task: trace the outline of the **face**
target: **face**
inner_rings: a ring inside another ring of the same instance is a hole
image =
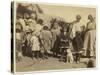
[[[33,19],[28,19],[28,23],[30,26],[34,26],[32,25],[36,23],[35,22]]]
[[[88,18],[91,22],[93,19],[92,15],[89,15]]]
[[[79,18],[75,19],[79,22],[81,19]]]
[[[35,13],[32,13],[31,16],[32,19],[35,19],[36,17]]]
[[[81,16],[77,15],[76,18],[77,21],[80,21],[81,20]]]
[[[25,19],[29,18],[29,14],[28,13],[24,13],[24,17]]]
[[[30,22],[27,23],[30,25],[34,24],[30,21]]]
[[[58,28],[58,24],[56,22],[54,25],[55,30],[56,29]]]
[[[42,19],[38,19],[37,23],[41,25],[43,25],[43,20]]]

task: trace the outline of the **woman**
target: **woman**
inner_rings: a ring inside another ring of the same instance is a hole
[[[58,27],[58,23],[54,23],[54,25],[52,29],[51,28],[52,36],[52,47],[53,55],[56,56],[58,55],[56,54],[60,51],[58,51],[59,47],[58,49],[59,44],[59,40],[60,30]]]
[[[15,37],[16,35],[15,39],[16,37],[16,57],[19,62],[22,57],[22,26],[18,21],[16,24],[16,32]]]
[[[96,24],[93,17],[91,16],[93,15],[89,15],[88,17],[89,21],[87,24],[85,37],[84,38],[84,44],[83,48],[85,51],[84,55],[90,57],[96,56],[95,55],[95,48],[96,34]]]
[[[50,52],[51,48],[51,45],[52,35],[48,28],[48,26],[44,26],[43,29],[40,34],[40,37],[43,50],[42,51],[47,54],[48,54],[52,53]]]

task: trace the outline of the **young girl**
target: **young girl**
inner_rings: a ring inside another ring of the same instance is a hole
[[[34,34],[34,32],[32,33],[31,42],[31,46],[33,54],[34,57],[38,59],[39,58],[40,48],[40,44],[38,36],[38,34]]]

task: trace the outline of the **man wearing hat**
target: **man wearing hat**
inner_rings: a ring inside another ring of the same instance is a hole
[[[71,34],[71,38],[74,38],[76,34],[76,32],[80,32],[81,30],[80,26],[82,25],[81,22],[81,16],[80,15],[76,15],[76,19],[72,24],[72,29]]]
[[[70,36],[72,39],[73,48],[76,53],[79,53],[83,46],[83,41],[81,37],[81,25],[82,27],[81,20],[81,16],[80,15],[76,15],[76,20],[73,22],[72,27],[71,35]],[[75,55],[76,57],[75,59],[77,63],[78,62],[80,61],[80,55],[78,54],[79,55]]]

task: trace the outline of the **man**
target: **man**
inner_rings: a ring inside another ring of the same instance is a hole
[[[81,20],[81,16],[79,15],[77,15],[76,18],[76,20],[71,23],[69,29],[69,31],[70,37],[72,41],[71,45],[72,43],[72,48],[75,52],[75,57],[76,55],[75,60],[77,62],[81,61],[80,60],[80,53],[79,55],[81,48],[82,50],[83,45],[83,41],[81,37],[81,25],[82,25],[80,21]]]
[[[76,20],[71,23],[70,28],[71,31],[69,32],[71,33],[70,36],[73,40],[74,36],[75,38],[76,32],[80,32],[81,30],[80,25],[81,27],[81,21],[80,23],[81,17],[82,16],[78,15],[76,16]]]

